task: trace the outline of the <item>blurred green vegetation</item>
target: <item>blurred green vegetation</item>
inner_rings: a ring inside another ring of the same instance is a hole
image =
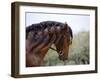
[[[89,32],[81,32],[79,33],[74,35],[72,43],[72,45],[70,45],[70,47],[68,59],[66,63],[62,62],[64,61],[59,60],[58,55],[58,53],[57,52],[50,49],[49,50],[44,59],[44,66],[49,66],[64,65],[74,65],[85,64],[89,64]]]

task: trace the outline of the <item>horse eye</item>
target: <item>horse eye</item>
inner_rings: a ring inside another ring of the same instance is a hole
[[[62,51],[60,51],[59,54],[62,55]]]

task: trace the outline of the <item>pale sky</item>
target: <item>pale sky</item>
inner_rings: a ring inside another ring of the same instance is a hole
[[[74,34],[80,32],[85,31],[89,31],[90,23],[90,16],[88,15],[76,15],[72,14],[74,15],[70,14],[54,14],[40,13],[36,13],[32,12],[34,13],[26,13],[26,27],[32,24],[37,23],[44,21],[58,21],[63,23],[67,22],[67,23],[72,29]]]

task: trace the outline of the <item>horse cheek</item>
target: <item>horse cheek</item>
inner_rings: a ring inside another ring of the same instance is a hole
[[[68,57],[69,51],[69,45],[67,41],[66,41],[64,45],[64,49],[63,47],[64,51],[64,56],[67,60]]]

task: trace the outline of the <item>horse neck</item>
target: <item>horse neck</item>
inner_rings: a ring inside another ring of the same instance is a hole
[[[43,62],[44,58],[46,55],[49,49],[49,48],[46,47],[42,49],[40,53],[40,57]]]
[[[42,61],[43,60],[49,49],[56,39],[56,35],[52,35],[50,41],[49,40],[48,44],[41,48],[40,53]]]

